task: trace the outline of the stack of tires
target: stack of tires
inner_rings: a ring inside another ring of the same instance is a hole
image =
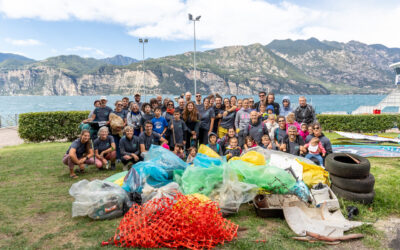
[[[370,162],[365,158],[354,154],[346,153],[332,153],[327,156],[325,160],[325,165],[326,169],[330,174],[332,184],[331,189],[337,196],[349,200],[359,202],[364,204],[368,204],[372,203],[375,195],[374,186],[375,181],[374,177],[370,172]],[[355,158],[359,163],[354,160]]]

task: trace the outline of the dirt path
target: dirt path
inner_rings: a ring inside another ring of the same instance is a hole
[[[4,147],[5,146],[10,146],[22,144],[24,142],[19,136],[17,131],[17,127],[8,127],[6,128],[0,128],[0,148]]]

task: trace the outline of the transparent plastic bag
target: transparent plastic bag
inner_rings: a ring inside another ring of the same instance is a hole
[[[251,201],[255,197],[257,193],[259,188],[255,185],[242,182],[239,182],[237,174],[226,164],[224,164],[223,169],[223,181],[219,188],[214,189],[210,196],[211,200],[218,202],[221,210],[225,214],[232,214],[237,213],[241,204]]]
[[[296,181],[292,175],[281,169],[274,167],[263,166],[259,166],[246,162],[239,160],[235,161],[229,161],[228,165],[239,175],[239,180],[247,183],[254,184],[271,192],[275,193],[284,194],[288,193],[291,188],[295,185]]]
[[[72,185],[68,193],[75,198],[75,200],[72,205],[72,217],[83,216],[88,216],[93,219],[109,219],[118,217],[123,215],[123,210],[124,204],[128,199],[127,193],[118,185],[111,182],[96,180],[90,182],[87,180],[82,180]]]
[[[144,185],[142,192],[142,202],[144,203],[150,200],[160,198],[166,197],[172,199],[177,192],[179,192],[179,186],[176,182],[172,182],[160,188],[155,188],[147,184]]]
[[[188,167],[183,174],[181,179],[182,183],[182,191],[186,194],[191,194],[198,193],[203,194],[207,196],[213,191],[218,184],[222,182],[223,178],[223,168],[217,166],[213,166],[206,168],[199,167],[193,166],[195,167]]]

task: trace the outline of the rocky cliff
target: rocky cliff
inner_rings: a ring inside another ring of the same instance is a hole
[[[393,87],[394,73],[388,68],[389,64],[400,60],[400,49],[391,49],[381,45],[368,45],[357,42],[341,43],[311,39],[307,40],[276,40],[265,46],[258,44],[246,46],[233,46],[197,53],[197,70],[196,75],[198,90],[204,94],[214,92],[241,95],[254,94],[261,90],[269,90],[279,94],[362,94],[388,93]],[[75,95],[130,94],[145,90],[152,93],[177,94],[186,91],[193,91],[193,81],[192,52],[178,55],[146,60],[144,74],[141,62],[125,65],[111,65],[101,60],[71,56],[59,56],[36,62],[0,61],[0,95]]]

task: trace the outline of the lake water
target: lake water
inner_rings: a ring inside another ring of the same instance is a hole
[[[15,115],[21,113],[32,112],[53,111],[92,110],[94,100],[99,99],[100,96],[0,96],[0,114],[2,126],[13,124],[15,119]],[[361,105],[377,105],[386,95],[306,95],[307,101],[315,107],[317,113],[336,111],[345,111],[349,113],[356,109]],[[110,107],[114,108],[114,104],[116,100],[120,100],[123,96],[114,95],[112,96],[108,96],[108,103]],[[289,95],[294,108],[296,105],[297,107],[299,95]],[[276,102],[281,103],[283,95],[276,95]],[[252,96],[257,102],[258,100],[258,96]],[[146,96],[147,102],[152,96]],[[142,95],[142,102],[146,98]],[[238,96],[238,98],[243,98],[243,96]],[[174,97],[166,95],[165,97]],[[132,99],[134,97],[128,97]]]

